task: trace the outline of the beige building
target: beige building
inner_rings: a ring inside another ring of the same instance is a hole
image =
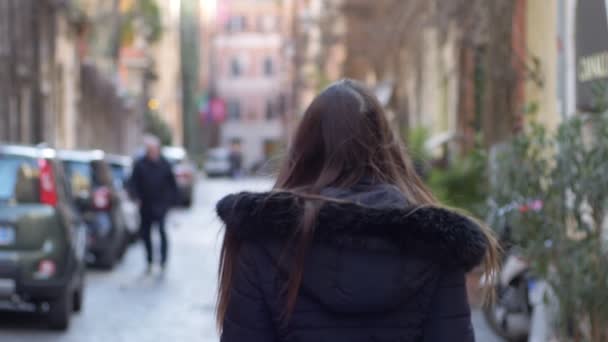
[[[43,0],[38,1],[26,0],[9,0],[0,2],[0,20],[3,24],[0,28],[0,141],[33,144],[44,142],[52,146],[66,148],[75,147],[77,130],[74,124],[78,112],[80,63],[78,55],[80,36],[78,19],[70,15],[74,9],[69,4]],[[34,5],[39,10],[33,11]]]
[[[51,121],[55,129],[47,130],[53,134],[54,147],[72,149],[77,148],[77,128],[76,124],[79,111],[80,91],[80,61],[77,48],[79,37],[77,32],[72,22],[70,22],[66,16],[61,16],[57,18],[56,25],[57,35],[55,39],[55,44],[56,76],[53,83],[53,87],[56,93],[54,117]]]
[[[409,125],[413,128],[425,128],[429,134],[429,140],[426,147],[435,153],[443,152],[441,148],[447,143],[456,139],[460,135],[458,124],[458,112],[460,97],[459,80],[460,74],[458,57],[460,52],[457,42],[457,31],[450,31],[444,41],[440,40],[437,27],[430,26],[422,32],[423,53],[402,63],[411,63],[408,68],[404,68],[404,74],[400,75],[405,82],[408,101]]]
[[[151,49],[151,53],[154,57],[154,68],[155,80],[152,84],[150,94],[151,100],[149,105],[158,112],[161,118],[168,124],[172,131],[173,143],[177,145],[183,144],[182,102],[181,95],[180,22],[180,1],[176,0],[156,0],[160,9],[163,29],[162,38]]]
[[[139,68],[129,65],[125,68],[126,61],[123,48],[122,41],[116,41],[116,34],[122,7],[128,0],[123,0],[118,2],[102,0],[78,0],[77,3],[82,14],[83,37],[79,47],[80,57],[80,90],[79,113],[75,124],[77,132],[77,147],[85,149],[99,148],[112,153],[131,154],[136,150],[143,132],[143,120],[137,93],[139,81],[134,81],[133,77],[125,78],[125,70],[133,71]]]
[[[294,33],[295,57],[294,62],[295,66],[294,75],[296,98],[296,112],[302,114],[308,105],[320,90],[330,83],[344,76],[344,64],[346,60],[346,19],[341,10],[344,0],[333,0],[329,1],[317,0],[307,0],[297,2],[294,15],[295,27]]]
[[[558,39],[558,0],[526,0],[525,31],[527,56],[520,56],[528,66],[530,71],[525,83],[525,99],[526,105],[533,105],[538,108],[535,115],[539,122],[550,129],[555,129],[561,120],[558,97],[558,51],[560,43]]]

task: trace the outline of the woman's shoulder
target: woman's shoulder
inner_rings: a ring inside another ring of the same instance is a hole
[[[390,246],[399,253],[429,260],[468,271],[480,264],[485,254],[489,243],[480,226],[469,218],[447,209],[429,206],[423,207],[372,206],[348,201],[321,201],[315,229],[314,240],[322,244],[349,249],[376,252],[389,251],[385,246]],[[224,221],[227,230],[241,240],[250,241],[287,240],[295,235],[306,199],[296,194],[285,192],[252,193],[246,192],[227,196],[217,203],[217,215]]]

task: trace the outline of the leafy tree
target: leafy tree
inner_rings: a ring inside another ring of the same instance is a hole
[[[167,123],[159,116],[157,112],[149,110],[145,112],[144,120],[145,118],[145,127],[147,132],[154,135],[158,137],[163,145],[170,145],[172,142],[172,133],[171,129]]]
[[[143,33],[144,37],[148,43],[154,43],[161,39],[163,29],[160,9],[155,1],[156,0],[136,0],[134,6],[124,13],[121,19],[121,25],[120,32],[121,40],[123,45],[131,45],[135,39],[138,32]]]
[[[487,184],[485,180],[487,169],[487,160],[485,151],[480,148],[476,148],[464,156],[459,158],[451,163],[449,167],[444,169],[436,168],[431,171],[428,182],[434,193],[443,204],[464,209],[476,215],[483,216],[485,207],[485,201],[488,195]]]
[[[411,156],[418,172],[427,182],[434,194],[443,204],[464,209],[472,213],[480,215],[484,212],[484,203],[488,195],[486,178],[487,168],[487,159],[485,150],[479,146],[466,154],[450,161],[449,165],[443,166],[432,162],[432,157],[425,145],[429,137],[429,130],[423,127],[418,127],[409,130],[405,136],[407,143],[408,152]]]

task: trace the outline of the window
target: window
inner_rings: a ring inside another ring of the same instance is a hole
[[[264,154],[267,159],[270,159],[277,156],[280,152],[280,148],[281,146],[280,141],[279,141],[275,139],[264,139],[263,147],[264,151]]]
[[[274,73],[274,68],[273,61],[271,57],[266,57],[264,60],[264,75],[267,76],[272,76]]]
[[[226,29],[230,32],[241,32],[246,30],[247,28],[247,18],[244,16],[234,16],[230,17],[226,24]]]
[[[230,75],[235,78],[237,78],[241,76],[246,73],[246,71],[249,65],[249,62],[247,54],[241,52],[239,55],[233,56],[231,60],[230,61]]]
[[[239,77],[242,73],[242,66],[238,59],[237,58],[233,58],[231,61],[230,72],[232,77]]]
[[[88,162],[72,161],[63,161],[64,172],[67,177],[70,184],[72,194],[77,195],[84,193],[87,194],[91,192],[91,187],[99,184],[94,184],[94,175],[92,166]]]
[[[272,101],[270,100],[269,99],[266,103],[266,118],[268,121],[272,120],[276,117],[276,113],[274,105]]]
[[[125,185],[128,180],[128,174],[127,167],[116,163],[112,163],[110,167],[112,174],[112,178],[116,189],[124,189]]]
[[[240,120],[241,116],[241,109],[240,102],[237,100],[228,100],[227,103],[228,119],[232,121],[236,121]]]
[[[28,202],[26,203],[36,202],[39,196],[36,184],[38,172],[38,167],[35,159],[18,156],[4,155],[0,155],[0,202],[6,202],[14,200],[18,200],[18,202]]]

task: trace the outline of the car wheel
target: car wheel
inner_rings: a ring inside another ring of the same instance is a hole
[[[98,265],[104,269],[109,270],[110,270],[115,266],[117,258],[117,251],[116,247],[115,247],[108,250],[99,258]]]
[[[83,300],[83,290],[82,288],[74,292],[73,297],[73,311],[76,312],[81,312],[82,308]]]
[[[50,307],[48,314],[48,323],[49,327],[53,330],[63,331],[67,330],[69,326],[70,318],[74,305],[73,303],[74,295],[69,289],[65,289],[61,296],[57,298],[49,303]]]
[[[128,236],[129,242],[130,245],[135,243],[138,242],[140,235],[139,231],[135,231],[137,232],[129,232]]]
[[[84,299],[85,283],[84,276],[82,276],[79,287],[75,292],[74,290],[73,299],[73,311],[76,312],[81,312],[82,310],[83,303]]]

